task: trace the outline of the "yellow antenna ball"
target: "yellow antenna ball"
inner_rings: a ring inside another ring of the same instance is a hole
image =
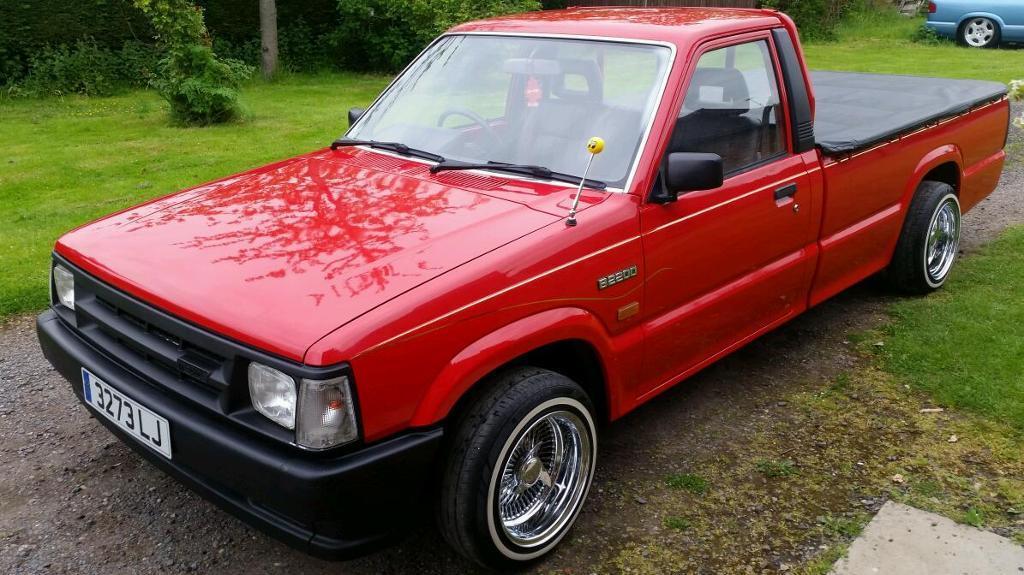
[[[599,137],[591,137],[588,141],[586,147],[588,152],[595,155],[601,153],[605,147],[605,143],[603,139]]]

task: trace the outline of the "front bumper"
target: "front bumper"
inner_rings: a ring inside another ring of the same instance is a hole
[[[333,457],[302,452],[257,436],[188,405],[143,380],[82,339],[49,309],[38,317],[37,330],[44,355],[71,384],[76,397],[84,403],[81,376],[82,367],[169,420],[173,452],[170,460],[148,449],[104,417],[95,418],[139,454],[204,497],[253,526],[301,550],[326,559],[345,559],[371,551],[401,534],[395,527],[411,524],[410,518],[422,512],[432,466],[441,441],[442,429],[412,432],[350,453]]]

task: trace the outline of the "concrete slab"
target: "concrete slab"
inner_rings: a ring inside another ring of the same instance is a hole
[[[835,575],[1024,575],[1024,547],[992,533],[956,523],[944,517],[893,502],[887,502],[850,547],[848,555],[836,563],[830,573]]]

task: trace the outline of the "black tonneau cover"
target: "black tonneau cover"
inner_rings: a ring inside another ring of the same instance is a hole
[[[847,153],[866,148],[907,132],[915,130],[935,121],[962,113],[978,105],[1000,99],[1007,91],[1007,86],[996,82],[837,72],[811,71],[811,77],[816,105],[814,129],[817,144],[825,154],[832,155]]]

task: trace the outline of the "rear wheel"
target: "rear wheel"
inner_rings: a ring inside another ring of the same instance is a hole
[[[456,423],[455,433],[442,481],[438,518],[442,534],[455,549],[470,559],[490,568],[509,568],[542,557],[556,546],[572,526],[588,493],[596,464],[597,438],[591,401],[580,386],[560,374],[537,368],[520,368],[499,374],[484,384],[486,391],[475,399]]]
[[[998,24],[994,21],[988,18],[980,17],[975,17],[969,19],[961,25],[959,33],[959,40],[964,44],[971,47],[986,48],[994,47],[998,45],[1000,38],[1000,29]]]
[[[918,188],[910,205],[895,252],[886,273],[890,283],[903,292],[914,294],[924,294],[939,288],[944,284],[951,270],[959,249],[961,218],[960,206],[954,190],[949,184],[925,180]]]

